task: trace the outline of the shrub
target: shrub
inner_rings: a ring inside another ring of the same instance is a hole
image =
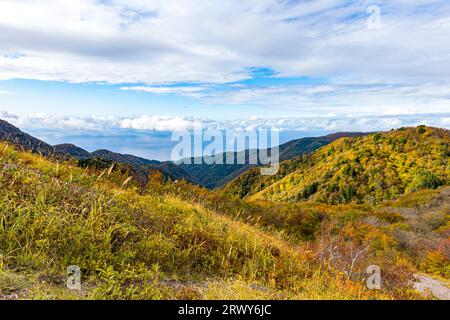
[[[409,187],[410,190],[415,191],[421,190],[424,189],[435,189],[444,184],[445,182],[433,173],[429,171],[425,170],[420,170],[414,177]]]
[[[436,250],[427,254],[426,258],[424,260],[421,265],[423,271],[431,273],[442,276],[446,278],[450,278],[450,260],[441,252]]]
[[[420,134],[422,134],[426,132],[426,128],[425,130],[426,127],[424,125],[420,125],[419,127],[418,125],[417,132]]]

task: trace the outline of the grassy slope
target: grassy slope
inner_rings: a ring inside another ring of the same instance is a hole
[[[0,296],[12,298],[106,298],[110,299],[219,298],[390,298],[388,293],[370,292],[361,285],[344,278],[338,273],[321,272],[321,268],[310,255],[287,241],[226,215],[222,215],[196,204],[187,202],[174,195],[148,192],[143,193],[119,171],[94,172],[65,163],[56,163],[36,155],[16,151],[2,142],[0,151]],[[78,293],[65,289],[66,269],[70,265],[79,265],[83,274],[83,290]]]
[[[448,245],[450,228],[450,186],[442,186],[433,190],[422,190],[406,194],[395,200],[387,201],[379,205],[359,204],[354,203],[334,205],[311,201],[301,202],[273,202],[262,200],[249,201],[215,192],[209,192],[200,188],[187,188],[181,184],[174,186],[166,185],[170,192],[175,192],[186,201],[199,204],[214,211],[240,220],[288,240],[292,243],[299,243],[317,257],[321,255],[320,246],[330,224],[335,226],[330,240],[337,242],[336,238],[345,237],[349,242],[342,247],[345,251],[346,245],[363,247],[370,244],[371,251],[366,260],[366,265],[405,259],[422,272],[427,272],[445,278],[450,278],[450,254]],[[348,252],[341,252],[342,260],[346,259]],[[339,265],[340,270],[345,270],[345,266]]]
[[[450,183],[450,167],[448,161],[450,153],[450,135],[448,130],[425,127],[401,129],[385,133],[372,134],[364,137],[348,138],[342,138],[322,148],[310,155],[281,163],[280,172],[275,176],[260,177],[255,170],[249,172],[239,177],[224,188],[224,193],[233,194],[251,199],[262,199],[274,201],[281,201],[314,200],[331,204],[355,202],[377,203],[386,200],[392,199],[409,192],[427,188],[432,188]]]

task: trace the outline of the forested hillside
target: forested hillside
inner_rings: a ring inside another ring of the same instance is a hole
[[[233,181],[222,190],[226,193],[256,199],[262,199],[274,201],[300,201],[311,200],[332,204],[355,202],[373,204],[398,197],[404,194],[424,189],[433,189],[450,183],[450,134],[449,130],[421,126],[416,128],[403,128],[384,133],[375,133],[364,137],[342,138],[310,154],[282,163],[279,173],[274,176],[262,176],[255,170],[245,173]]]

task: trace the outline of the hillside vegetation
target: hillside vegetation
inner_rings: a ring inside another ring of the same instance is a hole
[[[161,170],[141,171],[132,166],[95,158],[79,161],[46,157],[16,148],[8,143],[0,142],[0,299],[309,299],[422,299],[412,288],[414,273],[427,273],[443,279],[450,279],[449,241],[450,231],[450,187],[448,183],[449,136],[446,130],[418,127],[354,138],[343,138],[307,156],[283,162],[278,176],[259,177],[250,172],[238,178],[223,190],[212,191],[181,180],[168,179]],[[378,265],[382,271],[382,290],[370,290],[365,286],[369,265]],[[67,266],[78,265],[82,273],[82,290],[66,289]],[[324,181],[325,187],[319,186],[307,196],[303,196],[306,187],[315,181]],[[341,187],[354,186],[357,191],[349,198],[342,198]],[[245,199],[236,196],[235,189],[242,193]],[[329,188],[336,181],[338,189]],[[241,186],[242,181],[252,182]]]
[[[183,183],[173,184],[169,182],[162,183],[161,177],[151,182],[154,191],[163,194],[175,193],[187,202],[198,205],[221,214],[232,217],[263,230],[267,233],[279,236],[306,250],[317,258],[332,259],[325,264],[331,264],[342,272],[349,274],[349,267],[356,255],[367,249],[358,259],[359,268],[372,263],[384,266],[383,277],[391,277],[391,281],[398,281],[398,276],[405,277],[404,271],[410,270],[402,263],[406,261],[419,271],[433,274],[450,280],[450,186],[441,186],[434,190],[426,189],[406,194],[395,200],[386,201],[379,205],[357,204],[327,204],[309,201],[305,202],[274,202],[259,200],[246,201],[233,196],[224,195],[219,191],[213,192],[193,186],[189,187]],[[361,270],[353,272],[352,278],[361,278]],[[333,244],[333,251],[329,246]]]
[[[340,239],[332,222],[334,213],[322,211],[318,220],[302,221],[307,214],[294,208],[286,208],[285,214],[299,213],[290,223],[292,229],[285,231],[282,223],[272,223],[269,217],[259,224],[257,214],[262,207],[244,203],[240,199],[230,203],[243,215],[230,213],[219,203],[227,203],[227,198],[183,182],[179,184],[166,180],[157,172],[150,178],[147,188],[142,189],[119,167],[113,166],[103,170],[84,169],[67,162],[59,163],[30,153],[15,150],[7,144],[0,143],[0,295],[7,298],[39,298],[165,299],[240,298],[255,299],[364,299],[419,298],[410,288],[411,271],[415,267],[393,249],[390,243],[396,240],[375,227],[353,220],[345,229],[350,237]],[[387,284],[382,291],[368,290],[363,284],[365,265],[374,262],[384,266]],[[82,291],[72,291],[65,288],[66,270],[69,265],[78,265],[82,271]],[[303,244],[296,241],[295,225],[322,223],[323,228],[314,231],[310,242]],[[321,246],[332,238],[342,240],[342,259],[330,260]],[[350,266],[349,249],[358,250],[365,247],[363,258]],[[355,232],[365,225],[364,234]],[[371,247],[375,238],[378,247]]]
[[[357,283],[352,284],[345,279],[332,274],[320,272],[314,261],[286,241],[261,231],[257,228],[168,194],[144,192],[119,170],[112,168],[95,172],[65,163],[57,163],[29,153],[16,151],[2,142],[0,150],[0,289],[3,296],[15,295],[21,298],[74,298],[143,299],[224,297],[227,287],[231,298],[361,298],[374,296],[383,297],[380,293],[370,292]],[[83,291],[75,292],[65,289],[66,268],[71,265],[80,266],[83,276]]]
[[[383,133],[376,133],[361,137],[342,138],[310,154],[283,162],[277,176],[262,176],[254,169],[240,176],[223,188],[223,192],[252,200],[289,201],[303,201],[307,200],[333,204],[348,203],[352,202],[374,204],[387,200],[395,199],[404,194],[424,189],[433,189],[450,183],[450,134],[448,130],[422,126],[415,128],[403,128]]]

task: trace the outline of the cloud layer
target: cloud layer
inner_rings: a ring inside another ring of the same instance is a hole
[[[23,130],[51,144],[72,143],[91,151],[98,149],[109,149],[117,152],[133,154],[151,159],[164,160],[170,159],[172,148],[176,142],[171,140],[172,131],[181,131],[201,128],[208,129],[231,129],[254,130],[259,128],[274,129],[280,132],[281,143],[297,138],[311,136],[318,136],[341,131],[360,131],[364,132],[393,129],[403,126],[414,126],[422,124],[450,129],[450,113],[443,114],[399,115],[377,115],[357,117],[337,117],[333,116],[296,118],[280,118],[262,119],[255,116],[248,119],[229,121],[206,120],[181,117],[151,116],[123,117],[73,116],[37,114],[21,115],[0,110],[0,118],[8,121]]]
[[[276,118],[266,119],[255,117],[248,119],[222,121],[180,117],[154,116],[122,117],[72,116],[37,114],[33,115],[20,115],[0,110],[0,118],[8,121],[24,130],[53,130],[68,133],[73,131],[92,132],[119,132],[118,129],[140,132],[166,132],[199,129],[233,129],[254,130],[259,128],[274,129],[281,131],[298,131],[307,133],[318,132],[359,131],[369,132],[367,131],[388,130],[405,126],[416,126],[422,124],[450,129],[450,113],[437,114],[391,115],[377,115],[357,117],[348,116],[344,117],[327,116],[321,117],[289,118]]]
[[[392,1],[376,1],[380,5],[381,25],[376,29],[367,28],[367,20],[371,18],[367,10],[373,3],[369,1],[316,0],[310,1],[251,0],[245,1],[231,0],[226,2],[194,0],[190,1],[178,0],[116,0],[104,1],[82,0],[77,1],[55,0],[36,1],[26,0],[3,0],[0,4],[0,78],[27,78],[45,80],[65,80],[74,82],[143,83],[187,82],[220,83],[242,80],[251,77],[248,66],[265,66],[277,71],[279,77],[315,76],[358,81],[404,82],[443,81],[448,79],[450,60],[449,53],[450,9],[446,0]]]

